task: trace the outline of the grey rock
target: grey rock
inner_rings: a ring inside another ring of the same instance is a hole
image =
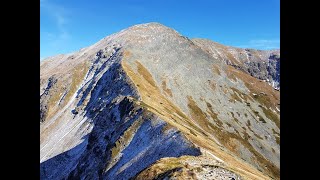
[[[215,176],[253,178],[268,179],[269,176],[278,178],[280,153],[278,141],[280,137],[280,130],[278,126],[279,110],[279,92],[274,90],[270,85],[248,75],[249,71],[255,76],[280,83],[278,68],[280,60],[277,54],[272,55],[255,50],[240,50],[246,54],[234,53],[240,56],[250,56],[247,61],[243,58],[228,59],[229,54],[220,46],[202,45],[181,35],[176,31],[157,23],[148,23],[134,26],[111,35],[88,47],[73,53],[51,57],[41,62],[40,85],[40,165],[41,179],[132,179],[163,158],[170,157],[192,156],[202,163],[220,161],[219,168],[206,171],[201,177],[210,176],[210,171],[215,172]],[[258,51],[263,58],[269,58],[270,66],[260,63],[260,59],[255,56]],[[208,157],[211,161],[203,161],[202,156]],[[225,170],[225,168],[235,169],[234,173]],[[238,170],[239,166],[245,169]]]

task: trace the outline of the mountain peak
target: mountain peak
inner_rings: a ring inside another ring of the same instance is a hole
[[[41,179],[155,179],[159,177],[168,178],[174,173],[186,180],[191,171],[195,179],[215,179],[219,176],[228,179],[279,179],[280,169],[280,92],[272,88],[280,83],[279,74],[280,56],[271,55],[265,51],[239,49],[226,46],[207,40],[191,40],[181,35],[173,29],[156,22],[151,22],[130,27],[107,37],[95,44],[72,54],[56,56],[40,65],[40,171]]]
[[[135,26],[139,27],[137,26],[151,27],[159,27],[159,26],[163,27],[167,27],[168,29],[168,27],[158,22],[147,22],[149,23],[144,23],[133,25]]]
[[[143,36],[144,34],[142,33],[148,33],[156,35],[156,33],[164,32],[169,33],[173,33],[180,34],[177,31],[172,28],[169,27],[157,22],[148,22],[150,23],[146,23],[134,25],[128,28],[121,31],[119,32],[124,32],[135,33],[139,34]]]

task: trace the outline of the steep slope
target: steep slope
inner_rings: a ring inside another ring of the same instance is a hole
[[[68,55],[59,55],[41,62],[40,89],[40,162],[42,179],[83,178],[123,179],[135,178],[140,179],[160,177],[189,176],[196,178],[210,177],[209,172],[214,172],[212,176],[241,178],[246,179],[260,179],[279,178],[279,141],[280,137],[279,100],[279,93],[266,83],[255,78],[246,73],[226,64],[223,58],[214,56],[198,44],[181,35],[174,30],[157,23],[148,23],[134,26],[107,37],[89,47]],[[163,167],[161,171],[153,171],[159,167]],[[171,157],[176,159],[161,159],[166,157]],[[185,163],[190,165],[182,167]]]
[[[220,59],[225,62],[225,63],[245,72],[256,78],[267,81],[271,86],[278,90],[280,89],[280,50],[266,50],[266,51],[251,49],[244,49],[227,46],[205,39],[192,39],[192,41],[214,57]]]

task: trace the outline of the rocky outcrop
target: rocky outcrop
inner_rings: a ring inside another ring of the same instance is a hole
[[[55,56],[41,62],[40,87],[41,91],[40,98],[41,121],[40,128],[40,163],[41,179],[114,179],[147,178],[152,179],[158,177],[169,178],[175,175],[182,177],[207,178],[262,179],[279,178],[280,120],[279,92],[274,90],[268,83],[260,80],[239,69],[241,63],[227,64],[222,55],[216,56],[204,49],[210,46],[202,46],[181,35],[174,30],[157,23],[149,23],[134,26],[107,37],[93,45],[71,54]],[[165,168],[159,172],[152,170],[160,166]],[[277,59],[276,55],[270,59]],[[184,167],[185,162],[190,165]],[[257,71],[254,67],[251,71]]]
[[[121,52],[117,49],[111,52],[112,55],[102,55],[103,51],[101,50],[96,53],[96,57],[87,75],[93,77],[81,87],[77,93],[75,107],[67,113],[72,114],[74,120],[84,117],[88,119],[78,128],[84,128],[83,125],[90,122],[92,129],[88,135],[83,137],[84,141],[80,144],[67,152],[54,157],[41,163],[41,179],[56,179],[71,178],[71,179],[83,177],[97,179],[97,178],[110,179],[127,179],[133,176],[159,159],[163,157],[177,157],[183,155],[201,155],[200,150],[191,143],[175,128],[171,126],[152,113],[145,110],[146,107],[139,105],[139,97],[135,89],[130,83],[119,63],[122,57]],[[56,81],[54,78],[49,78],[47,89],[50,89]],[[51,150],[55,150],[55,144],[52,144]],[[63,138],[64,134],[54,134]],[[43,94],[49,94],[47,90]]]
[[[205,39],[192,39],[193,42],[202,48],[214,57],[218,57],[227,64],[232,66],[247,73],[256,78],[266,81],[273,87],[277,90],[281,89],[280,88],[280,50],[265,50],[245,49],[227,46]]]
[[[48,102],[51,97],[51,92],[54,88],[54,86],[57,82],[58,79],[54,76],[50,76],[52,77],[48,78],[46,88],[42,89],[44,90],[42,94],[40,96],[40,123],[45,121],[44,120],[46,119],[48,112]]]
[[[178,158],[163,158],[155,163],[153,165],[139,173],[135,178],[137,180],[151,180],[152,178],[157,179],[203,179],[226,180],[240,180],[241,178],[233,172],[225,167],[219,161],[215,161],[202,156],[196,158],[192,156],[182,156]]]

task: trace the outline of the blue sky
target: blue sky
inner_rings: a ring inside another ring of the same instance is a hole
[[[53,55],[73,52],[90,45],[111,34],[136,24],[152,22],[157,22],[173,28],[183,35],[192,38],[206,38],[227,45],[245,48],[268,49],[280,48],[280,0],[171,0],[68,0],[40,0],[40,59]]]

